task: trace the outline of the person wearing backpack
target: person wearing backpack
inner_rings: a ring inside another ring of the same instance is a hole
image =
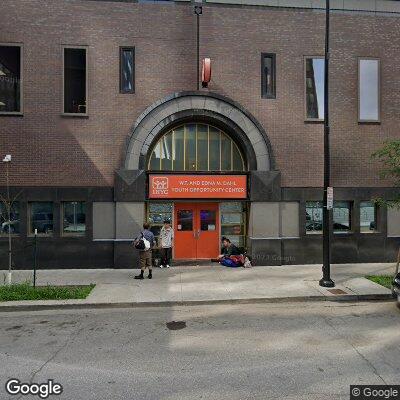
[[[134,241],[135,248],[139,250],[139,263],[141,271],[140,274],[133,277],[136,279],[144,279],[144,272],[147,266],[148,270],[149,268],[148,278],[152,280],[152,247],[154,246],[155,240],[154,234],[150,230],[150,225],[147,223],[143,223],[143,230],[139,234]]]

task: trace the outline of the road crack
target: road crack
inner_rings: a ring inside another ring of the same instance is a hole
[[[322,316],[322,317],[326,324],[332,328],[339,336],[340,337],[349,344],[352,348],[364,361],[372,370],[375,375],[376,376],[386,385],[388,384],[387,383],[384,378],[380,375],[377,369],[367,357],[359,351],[355,345],[348,339],[329,321],[328,317]]]
[[[32,384],[36,376],[50,363],[71,343],[73,339],[74,339],[81,333],[84,328],[84,327],[80,326],[82,325],[82,319],[81,319],[78,326],[76,330],[72,331],[70,335],[68,336],[66,340],[48,359],[38,368],[32,372],[29,381],[30,384]],[[16,398],[16,400],[20,400],[24,395],[21,394],[20,396]]]

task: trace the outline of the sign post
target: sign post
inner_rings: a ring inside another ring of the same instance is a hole
[[[36,279],[37,261],[37,229],[35,229],[34,234],[34,263],[33,280],[33,287],[36,288]]]
[[[333,208],[333,187],[328,187],[327,190],[327,202],[326,207],[328,210],[332,210]]]

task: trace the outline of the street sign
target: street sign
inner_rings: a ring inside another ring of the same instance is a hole
[[[327,202],[326,206],[328,210],[334,209],[333,208],[333,187],[327,187]]]

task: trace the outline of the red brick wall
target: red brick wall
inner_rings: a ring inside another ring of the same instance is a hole
[[[12,181],[14,185],[65,186],[105,186],[113,184],[114,171],[121,166],[126,138],[130,128],[140,113],[149,105],[172,92],[195,89],[196,27],[191,4],[167,4],[161,5],[74,0],[3,0],[0,15],[0,42],[19,42],[24,44],[24,117],[0,117],[0,154],[13,154]],[[308,10],[272,9],[216,6],[204,6],[201,18],[201,56],[211,57],[213,72],[210,90],[231,97],[249,110],[264,127],[271,141],[278,168],[282,173],[282,186],[314,187],[322,186],[323,170],[323,124],[304,123],[304,82],[303,55],[324,55],[324,13]],[[370,154],[386,139],[400,137],[400,17],[342,13],[332,16],[331,109],[332,177],[334,186],[388,186],[378,178],[376,163],[371,161]],[[61,44],[89,46],[89,118],[61,117],[62,59]],[[381,125],[359,125],[357,119],[357,56],[381,57],[381,85],[382,101]],[[119,46],[136,46],[136,94],[119,94]],[[262,99],[260,95],[260,52],[275,52],[277,56],[277,100]],[[4,183],[3,168],[0,172],[0,184]]]

